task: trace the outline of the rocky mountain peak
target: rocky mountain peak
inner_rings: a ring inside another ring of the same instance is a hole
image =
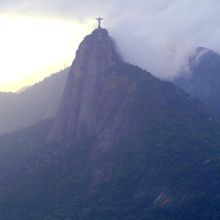
[[[83,130],[92,134],[96,128],[94,128],[93,108],[95,100],[105,78],[104,74],[113,66],[122,60],[120,56],[117,52],[113,41],[110,37],[107,30],[102,28],[97,28],[90,35],[86,36],[80,45],[76,53],[76,56],[70,69],[63,97],[56,117],[55,122],[48,139],[49,142],[54,141],[72,140],[80,136]]]
[[[189,57],[188,64],[190,68],[191,69],[199,65],[201,64],[199,63],[206,62],[208,60],[215,58],[218,54],[212,50],[207,48],[201,47],[197,47],[199,48],[196,48],[193,54]]]
[[[93,78],[98,76],[104,72],[109,69],[109,67],[121,59],[117,52],[116,51],[113,40],[110,38],[107,30],[102,28],[98,28],[100,29],[95,29],[92,33],[86,37],[85,38],[80,45],[79,48],[76,53],[76,57],[73,63],[72,69],[71,72],[77,76],[75,77],[79,77],[79,75],[83,74],[87,74],[87,78],[89,76]]]
[[[220,65],[220,54],[212,50],[203,47],[199,47],[191,57],[189,57],[188,64],[189,68],[182,72],[182,74],[175,79],[174,83],[185,90],[193,96],[198,99],[205,103],[215,114],[219,115],[220,111],[220,94],[219,90],[220,78],[220,71],[219,73]]]

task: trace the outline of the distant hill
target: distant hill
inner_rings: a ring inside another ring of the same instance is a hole
[[[46,78],[42,81],[24,89],[18,93],[4,93],[0,92],[0,134],[13,131],[26,126],[31,125],[39,121],[44,119],[53,117],[57,111],[57,107],[61,98],[69,69],[67,68]]]
[[[214,112],[220,114],[220,54],[206,48],[198,47],[194,54],[189,58],[188,63],[188,69],[182,72],[182,74],[175,79],[174,83],[188,92],[194,97],[198,99],[207,104],[208,107]]]

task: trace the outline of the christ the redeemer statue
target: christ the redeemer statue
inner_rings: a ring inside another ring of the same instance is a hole
[[[95,19],[98,21],[98,28],[101,28],[101,23],[103,19],[104,21],[104,18],[99,17]]]

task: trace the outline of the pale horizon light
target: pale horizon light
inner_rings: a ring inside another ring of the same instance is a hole
[[[73,19],[50,17],[43,17],[27,15],[24,16],[19,14],[2,14],[0,17],[0,29],[1,33],[0,50],[0,57],[1,61],[0,70],[0,92],[14,92],[26,86],[30,85],[39,81],[51,74],[65,68],[65,67],[70,65],[74,58],[76,49],[77,49],[78,45],[85,35],[87,35],[92,29],[95,22],[91,18],[83,22],[76,21]]]

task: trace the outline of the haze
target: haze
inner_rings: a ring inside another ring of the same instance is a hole
[[[203,0],[139,0],[138,2],[129,0],[114,0],[106,2],[98,0],[91,1],[67,0],[56,0],[20,1],[14,0],[8,1],[4,0],[0,2],[0,28],[1,26],[0,53],[1,62],[0,69],[0,91],[14,91],[23,86],[34,83],[51,73],[62,68],[66,65],[70,65],[74,56],[76,48],[84,36],[92,31],[96,24],[94,18],[102,15],[105,19],[103,26],[109,30],[110,34],[115,40],[125,60],[132,63],[140,66],[150,71],[155,75],[165,79],[169,79],[176,75],[181,67],[185,64],[186,57],[190,55],[196,47],[201,46],[207,47],[220,52],[220,46],[219,42],[220,36],[220,21],[219,17],[220,5],[219,0],[213,0],[209,1]]]

